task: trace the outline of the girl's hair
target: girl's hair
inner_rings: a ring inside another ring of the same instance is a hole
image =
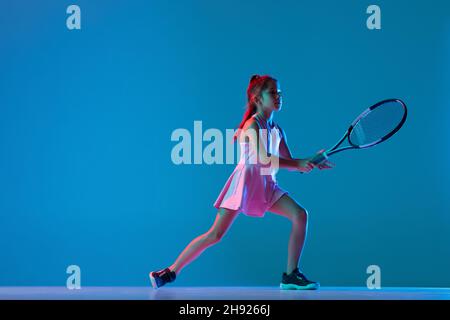
[[[261,93],[269,86],[271,82],[277,82],[276,79],[268,75],[253,75],[250,80],[247,90],[247,99],[246,110],[242,119],[241,123],[240,123],[236,132],[233,137],[233,142],[235,141],[241,129],[244,125],[247,120],[254,114],[255,114],[257,110],[257,106],[255,100],[256,97],[260,97]]]

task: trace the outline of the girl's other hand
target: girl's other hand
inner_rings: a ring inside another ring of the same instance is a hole
[[[314,167],[314,165],[311,161],[310,163],[310,159],[298,159],[297,162],[297,170],[301,172],[302,173],[309,173]]]
[[[321,170],[326,169],[330,169],[335,167],[335,164],[327,159],[316,165],[315,166],[319,169]],[[325,152],[325,149],[322,149],[318,151],[317,154],[320,154]]]

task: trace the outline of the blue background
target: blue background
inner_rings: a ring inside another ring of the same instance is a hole
[[[273,118],[285,131],[294,157],[308,156],[335,143],[358,113],[379,100],[394,97],[403,99],[409,107],[409,118],[401,131],[388,142],[368,150],[346,152],[335,156],[336,169],[301,175],[287,171],[278,172],[279,184],[310,212],[309,232],[300,267],[308,276],[326,286],[366,286],[366,267],[373,264],[381,266],[381,286],[450,286],[450,187],[449,89],[450,81],[450,2],[444,1],[223,1],[75,1],[81,8],[81,30],[68,30],[66,25],[68,1],[18,1],[0,2],[0,285],[66,285],[66,267],[73,264],[81,266],[81,285],[149,285],[148,272],[168,266],[194,237],[208,230],[217,214],[213,204],[234,165],[174,165],[171,160],[171,133],[179,127],[193,131],[194,120],[202,120],[203,128],[232,129],[240,122],[244,111],[245,91],[252,73],[270,74],[279,79],[285,97],[282,111]],[[239,215],[226,237],[181,272],[177,280],[177,286],[277,285],[286,266],[290,221],[268,212],[263,220]],[[366,8],[373,3],[381,6],[382,30],[368,30]]]

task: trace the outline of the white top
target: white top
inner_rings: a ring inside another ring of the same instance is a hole
[[[266,121],[258,116],[258,114],[254,114],[251,118],[255,118],[260,130],[259,130],[259,140],[263,145],[268,154],[279,156],[279,147],[282,137],[281,131],[278,125],[274,124],[273,128],[269,128]],[[266,164],[258,163],[257,161],[256,150],[253,150],[248,142],[240,142],[240,157],[239,164],[252,165],[258,165],[268,169],[262,174],[268,174],[272,175],[273,180],[276,181],[276,173],[279,168],[279,164],[272,162]]]

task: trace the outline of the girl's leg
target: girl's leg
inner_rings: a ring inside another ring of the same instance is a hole
[[[233,222],[239,211],[229,210],[231,209],[220,208],[217,213],[214,224],[212,226],[207,232],[193,239],[185,249],[181,253],[173,264],[168,268],[177,274],[188,264],[198,257],[205,249],[221,240]]]
[[[307,211],[302,207],[293,199],[287,194],[285,194],[267,211],[287,217],[292,223],[292,227],[288,247],[288,260],[286,273],[289,274],[297,267],[299,262],[306,237],[307,229]]]

